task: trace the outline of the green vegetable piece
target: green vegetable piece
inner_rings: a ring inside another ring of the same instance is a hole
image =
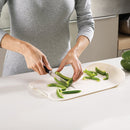
[[[129,51],[126,51],[122,54],[122,58],[127,61],[130,61],[130,49]]]
[[[109,74],[107,72],[106,75],[105,74],[106,77],[102,80],[108,80],[109,78]]]
[[[57,83],[66,87],[68,87],[68,84],[67,83],[63,81],[59,81],[58,79],[54,77],[54,78]]]
[[[97,73],[102,74],[100,75],[107,76],[102,80],[108,80],[109,78],[109,74],[106,72],[101,70],[96,67],[95,69]]]
[[[66,80],[66,84],[68,85],[68,87],[73,83],[73,79],[71,78],[67,81]]]
[[[108,74],[104,71],[103,71],[96,67],[95,69],[97,73],[102,74],[100,75],[105,75]]]
[[[70,78],[61,74],[61,73],[56,71],[55,74],[67,81],[71,79],[73,78]]]
[[[95,80],[99,82],[100,80],[100,79],[96,77],[93,77],[90,79]]]
[[[64,86],[68,87],[73,83],[73,79],[63,75],[59,72],[55,72],[55,74],[64,79],[65,80],[66,80],[65,84],[67,84]]]
[[[96,77],[90,77],[87,76],[83,77],[83,80],[88,79],[97,80],[95,81],[100,81],[100,79]]]
[[[57,87],[57,83],[51,83],[47,85],[49,86],[47,87]]]
[[[89,71],[92,73],[93,73],[94,76],[97,76],[97,72],[93,71]]]
[[[80,90],[71,90],[69,91],[62,91],[63,94],[71,94],[80,93],[82,91]]]
[[[60,84],[54,83],[50,83],[52,84],[48,84],[48,87],[58,87],[64,89],[62,90],[66,90],[66,87]]]
[[[97,73],[93,71],[88,71],[86,68],[83,72],[87,74],[88,76],[93,77],[97,75]]]
[[[128,61],[124,59],[123,60],[122,58],[121,63],[122,66],[125,70],[130,71],[130,61]]]
[[[56,91],[57,96],[60,98],[64,98],[62,95],[62,90],[58,88]]]

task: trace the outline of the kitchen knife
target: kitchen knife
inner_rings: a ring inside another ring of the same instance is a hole
[[[45,70],[48,74],[54,78],[54,77],[58,79],[60,81],[66,82],[67,81],[57,75],[52,71],[48,70],[46,66],[43,66]]]

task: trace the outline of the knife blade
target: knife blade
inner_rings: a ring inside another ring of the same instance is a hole
[[[46,66],[43,66],[45,70],[48,74],[54,78],[54,77],[58,79],[60,81],[66,82],[67,81],[57,75],[52,71],[48,70]]]
[[[54,78],[54,77],[58,79],[60,81],[66,82],[67,81],[57,75],[52,71],[48,70],[46,66],[43,66],[45,70],[48,74]],[[75,88],[71,83],[70,87],[71,87]]]

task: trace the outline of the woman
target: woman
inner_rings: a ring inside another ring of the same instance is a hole
[[[66,64],[71,64],[74,70],[73,79],[75,81],[82,75],[82,71],[81,64],[78,58],[85,48],[87,47],[93,36],[94,30],[94,22],[91,15],[90,0],[0,0],[0,12],[4,4],[8,2],[11,20],[11,30],[10,35],[0,29],[0,39],[1,47],[8,50],[6,54],[3,72],[3,76],[5,76],[27,72],[33,70],[37,72],[41,75],[46,73],[42,65],[44,65],[50,70],[52,69],[51,66],[54,67],[60,66],[57,71],[61,71]],[[78,34],[76,43],[74,47],[70,50],[69,23],[69,19],[72,13],[75,7],[77,13],[78,27]]]

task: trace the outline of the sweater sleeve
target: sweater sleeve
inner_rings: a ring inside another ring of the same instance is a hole
[[[1,43],[3,36],[8,32],[6,32],[2,29],[0,27],[0,46],[1,48]],[[0,17],[1,15],[2,9],[4,5],[7,1],[8,0],[0,0]]]
[[[95,25],[94,21],[92,17],[91,7],[90,0],[75,0],[75,8],[77,15],[77,22],[78,30],[78,34],[77,38],[81,35],[87,36],[86,37],[89,39],[90,43],[92,39],[94,34],[94,27],[95,29],[94,25]]]

